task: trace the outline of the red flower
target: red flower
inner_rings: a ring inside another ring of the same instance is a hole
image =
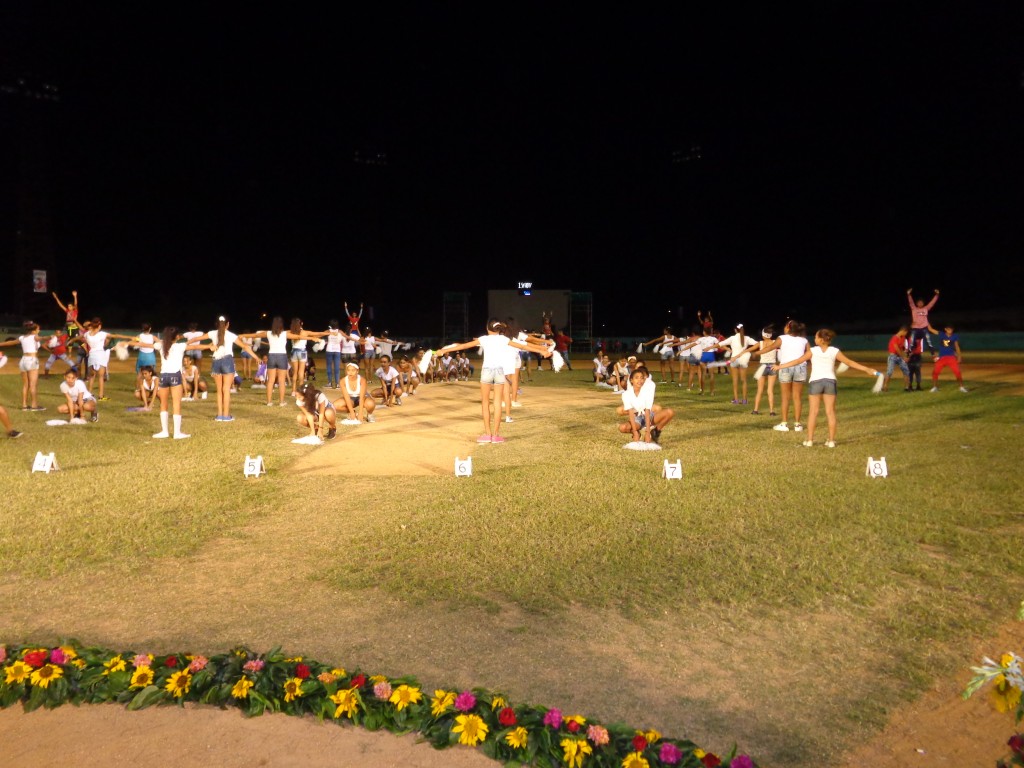
[[[178,658],[172,654],[166,658],[164,663],[166,667],[173,668],[178,666],[179,662]]]
[[[310,675],[310,669],[308,665],[302,663],[298,663],[296,667],[295,672],[296,677],[303,680],[307,679]]]
[[[567,724],[567,730],[571,733],[577,733],[580,728],[580,724],[575,720],[569,720]]]
[[[707,753],[700,759],[706,768],[716,768],[721,765],[721,761],[719,757],[712,753]]]
[[[24,662],[30,666],[36,668],[42,667],[46,663],[48,652],[43,650],[29,652],[24,655]]]
[[[514,709],[506,707],[499,711],[498,719],[500,724],[507,727],[510,726],[515,725],[517,721],[516,715]]]
[[[1024,755],[1024,734],[1018,733],[1012,735],[1008,741],[1008,745],[1015,754],[1020,755]]]
[[[365,674],[359,674],[352,678],[350,684],[350,688],[359,688],[365,685],[367,680]]]
[[[648,743],[645,737],[641,734],[636,734],[632,741],[633,746],[636,752],[641,752],[647,748]]]

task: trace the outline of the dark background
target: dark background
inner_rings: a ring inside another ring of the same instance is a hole
[[[388,13],[267,11],[168,6],[114,10],[100,6],[16,3],[0,17],[0,220],[8,312],[31,312],[45,325],[60,320],[56,305],[23,299],[16,268],[46,262],[52,287],[65,298],[77,287],[86,317],[101,313],[108,325],[201,321],[229,312],[236,328],[260,326],[259,314],[301,315],[312,328],[341,315],[341,301],[371,306],[373,327],[397,337],[440,334],[443,291],[471,292],[474,332],[482,328],[486,292],[530,280],[538,288],[593,292],[595,335],[659,335],[666,322],[681,330],[709,307],[723,331],[739,320],[752,327],[790,316],[845,328],[880,328],[906,317],[905,289],[924,297],[943,290],[932,318],[957,317],[989,329],[1019,324],[1024,162],[1024,12],[1020,3],[926,4],[837,2],[799,11],[776,5],[596,11],[525,4],[488,6],[485,13],[447,5],[389,6]]]

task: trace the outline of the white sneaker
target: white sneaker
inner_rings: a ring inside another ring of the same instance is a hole
[[[168,432],[164,431],[162,432],[156,433],[151,436],[155,439],[164,439],[170,436]]]
[[[513,423],[513,419],[512,418],[507,416],[504,420],[505,423]]]
[[[775,431],[786,432],[790,431],[787,423],[783,422],[776,425],[773,428]]]
[[[522,407],[521,403],[517,401],[513,401],[511,404],[511,407],[516,408]]]
[[[803,447],[813,447],[813,442],[810,440],[806,440],[802,442]]]
[[[175,439],[186,439],[191,437],[191,435],[189,434],[181,433],[177,433],[173,435],[174,440]]]
[[[201,393],[201,399],[206,401],[208,393],[204,391],[204,392]]]
[[[825,447],[830,448],[835,448],[836,446],[835,442],[831,440],[829,440],[824,443]]]
[[[194,398],[190,396],[186,396],[181,398],[181,402],[193,402]]]
[[[802,424],[798,423],[796,423],[794,427],[794,432],[799,432],[803,431],[804,428]]]
[[[968,393],[968,391],[965,387],[961,386],[958,390],[962,393]]]
[[[933,386],[930,390],[930,392],[934,393],[939,391],[939,389],[937,386]]]

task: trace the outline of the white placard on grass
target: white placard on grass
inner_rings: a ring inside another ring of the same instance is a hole
[[[866,476],[873,477],[887,478],[888,473],[885,456],[875,460],[872,456],[867,458]]]
[[[32,472],[40,472],[49,473],[52,471],[59,471],[60,468],[53,452],[44,455],[42,452],[37,452],[33,463]]]
[[[472,457],[467,457],[463,459],[455,456],[454,465],[454,473],[456,477],[468,477],[472,476]]]
[[[244,476],[247,477],[251,476],[258,477],[262,474],[266,474],[267,470],[262,455],[258,455],[254,458],[246,454],[244,466]]]
[[[683,475],[681,459],[679,459],[675,462],[670,462],[666,459],[663,464],[663,469],[662,476],[668,479],[674,479],[678,480],[682,479]]]

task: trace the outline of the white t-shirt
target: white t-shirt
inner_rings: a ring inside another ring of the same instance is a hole
[[[331,353],[340,353],[342,350],[341,346],[343,335],[338,331],[333,331],[326,336],[326,352]]]
[[[280,334],[276,334],[271,331],[267,331],[268,349],[268,354],[287,354],[287,331]]]
[[[85,339],[89,349],[90,364],[95,361],[105,365],[105,356],[103,355],[105,344],[109,334],[105,331],[100,330],[95,332],[85,334]]]
[[[356,341],[360,338],[356,335],[349,335],[343,334],[341,341],[341,353],[352,355],[356,354]]]
[[[380,379],[388,383],[392,382],[399,377],[400,374],[396,367],[390,365],[388,369],[385,373],[383,367],[379,367],[376,371],[376,376]]]
[[[488,368],[506,370],[512,374],[512,365],[507,355],[510,347],[508,337],[501,334],[488,334],[477,338],[477,340],[483,353],[482,368]]]
[[[818,380],[835,379],[835,360],[840,350],[834,346],[830,346],[823,350],[816,345],[811,348],[810,370],[808,382],[812,382]]]
[[[181,334],[187,342],[191,342],[194,339],[203,336],[203,332],[199,331],[188,331]],[[190,350],[190,352],[200,352],[202,351],[197,349],[195,350]]]
[[[138,336],[138,348],[140,352],[154,352],[155,336],[151,333],[140,333]]]
[[[654,397],[654,387],[646,388],[647,382],[652,380],[648,378],[641,387],[639,393],[635,393],[632,383],[628,385],[621,395],[623,405],[624,409],[634,411],[641,414],[645,411],[652,409]]]
[[[730,348],[730,358],[734,364],[744,365],[750,362],[750,353],[740,356],[740,352],[744,349],[756,343],[754,339],[741,333],[737,333],[720,342]]]
[[[22,348],[23,354],[27,354],[32,355],[37,353],[40,347],[40,343],[37,337],[33,334],[20,336],[19,338]]]
[[[69,386],[66,380],[61,383],[60,388],[61,392],[76,402],[80,396],[85,400],[95,399],[88,390],[85,383],[80,379],[76,379],[74,386]]]
[[[363,346],[364,352],[370,352],[374,351],[376,343],[376,338],[372,335],[363,338]]]
[[[779,337],[780,343],[777,359],[780,364],[784,364],[790,362],[799,358],[805,354],[808,346],[808,342],[806,338],[784,334]]]
[[[160,361],[160,373],[164,374],[181,373],[184,354],[186,350],[186,342],[176,342],[171,345],[168,355],[165,358],[162,344],[156,348]]]
[[[238,336],[229,330],[225,330],[224,335],[224,344],[214,349],[213,354],[213,359],[228,358],[233,357],[233,345]],[[218,330],[209,331],[209,338],[216,344],[218,336]]]

